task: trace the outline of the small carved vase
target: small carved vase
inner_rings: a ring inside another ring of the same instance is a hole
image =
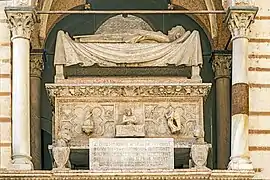
[[[69,160],[70,150],[70,148],[68,147],[63,147],[55,146],[57,147],[53,147],[52,150],[53,155],[56,166],[57,167],[53,169],[68,169],[70,168],[66,168],[66,166]]]

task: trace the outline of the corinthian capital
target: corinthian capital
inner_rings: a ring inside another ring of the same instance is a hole
[[[242,7],[234,6],[236,7],[231,7],[228,9],[226,21],[228,25],[228,27],[232,35],[233,39],[241,37],[248,38],[248,35],[250,31],[250,26],[254,21],[254,19],[258,10],[258,8],[256,7],[250,7],[240,6]]]
[[[23,38],[30,39],[31,34],[33,29],[33,26],[36,21],[36,13],[34,9],[29,7],[23,7],[17,8],[19,7],[13,8],[9,7],[5,9],[9,25],[9,27],[12,33],[12,39],[19,38],[17,37]]]
[[[231,62],[232,58],[231,54],[219,53],[214,53],[213,56],[212,67],[215,74],[215,79],[222,78],[230,78],[231,76]]]
[[[41,78],[41,74],[44,68],[44,62],[43,64],[42,54],[31,54],[30,59],[30,76],[32,77],[36,77]]]

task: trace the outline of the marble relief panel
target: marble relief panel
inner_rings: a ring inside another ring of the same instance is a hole
[[[185,98],[172,99],[168,98],[144,99],[110,99],[100,98],[99,100],[95,99],[82,99],[71,101],[68,100],[58,101],[56,107],[55,130],[56,140],[61,138],[73,146],[87,146],[89,138],[112,138],[116,137],[116,126],[128,126],[139,127],[143,126],[145,137],[159,137],[180,139],[183,138],[194,138],[194,131],[198,125],[203,128],[202,117],[202,98],[195,98],[191,99]]]
[[[179,102],[168,103],[164,102],[166,103],[144,104],[145,118],[145,125],[147,136],[150,137],[154,136],[157,137],[172,136],[176,138],[179,137],[193,137],[194,131],[197,125],[201,124],[200,121],[200,109],[198,103],[177,103]]]
[[[115,104],[87,103],[62,103],[59,108],[59,115],[58,119],[59,123],[58,125],[56,135],[57,133],[59,138],[61,131],[69,131],[68,133],[70,136],[70,144],[75,145],[87,144],[89,136],[84,131],[85,121],[89,121],[93,122],[93,131],[90,133],[92,137],[114,137],[115,131],[114,126],[115,128]]]

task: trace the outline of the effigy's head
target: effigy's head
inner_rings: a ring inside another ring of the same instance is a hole
[[[175,26],[177,27],[174,27],[170,30],[168,32],[168,36],[171,41],[175,40],[181,37],[185,34],[186,30],[181,26]]]

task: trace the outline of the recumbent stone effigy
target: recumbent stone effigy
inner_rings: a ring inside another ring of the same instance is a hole
[[[79,154],[78,150],[89,150],[89,169],[95,171],[154,170],[161,169],[170,171],[174,169],[175,157],[183,149],[190,149],[192,166],[196,168],[206,169],[207,156],[210,145],[204,142],[203,103],[212,84],[202,83],[200,75],[200,69],[203,63],[201,49],[200,37],[197,31],[189,32],[180,26],[176,26],[166,35],[160,32],[140,30],[133,30],[128,33],[116,34],[98,34],[72,37],[59,30],[56,44],[55,61],[56,74],[54,84],[45,84],[54,110],[54,139],[56,143],[51,146],[55,163],[55,168],[70,168],[75,162],[67,156],[60,158],[61,152]],[[69,77],[65,74],[70,66],[75,66],[79,69],[85,67],[95,66],[104,67],[149,67],[180,66],[191,67],[191,77],[160,77],[156,76],[146,77],[141,76],[109,77]]]

